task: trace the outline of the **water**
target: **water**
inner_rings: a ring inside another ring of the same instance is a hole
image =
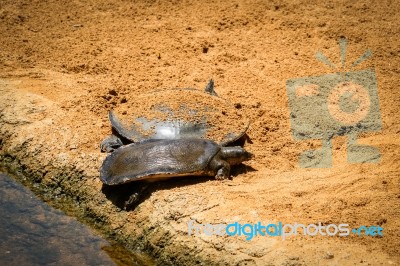
[[[117,265],[104,250],[110,249],[110,243],[96,235],[86,226],[80,223],[75,219],[66,215],[62,212],[51,207],[37,198],[33,193],[26,188],[15,181],[7,175],[0,173],[0,265]]]

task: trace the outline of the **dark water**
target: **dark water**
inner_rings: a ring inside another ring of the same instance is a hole
[[[5,174],[0,173],[0,265],[116,265],[108,255],[102,248],[106,250],[110,245],[107,241],[96,235],[87,227],[76,220],[53,208],[41,201],[30,191]]]

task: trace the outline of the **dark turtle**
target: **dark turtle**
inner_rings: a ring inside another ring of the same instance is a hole
[[[182,139],[147,140],[142,142],[127,145],[118,149],[106,157],[101,168],[100,178],[106,185],[117,185],[140,180],[154,181],[171,177],[188,176],[215,176],[216,179],[221,180],[229,178],[230,174],[230,165],[236,165],[248,160],[253,156],[248,152],[239,146],[229,147],[223,147],[212,141],[198,138],[192,139]]]
[[[126,115],[118,117],[113,111],[109,111],[109,117],[113,130],[114,134],[104,140],[100,146],[102,151],[111,152],[122,145],[142,141],[148,139],[180,139],[191,138],[210,139],[223,146],[227,145],[242,137],[245,133],[249,125],[249,123],[232,104],[222,98],[218,97],[214,89],[214,83],[211,79],[203,92],[195,89],[176,89],[156,91],[138,96],[131,102],[127,105],[128,109],[120,113],[126,113]]]

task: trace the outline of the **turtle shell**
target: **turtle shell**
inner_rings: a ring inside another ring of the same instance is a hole
[[[178,176],[199,175],[213,175],[212,171],[209,171],[208,166],[210,161],[220,150],[220,146],[213,141],[200,139],[177,139],[173,140],[149,140],[137,143],[133,143],[119,148],[106,157],[101,168],[100,175],[102,182],[108,185],[117,185],[139,180],[155,180]]]
[[[160,90],[140,95],[128,101],[129,104],[119,106],[116,110],[109,112],[109,118],[114,129],[123,137],[133,142],[137,142],[147,139],[167,139],[196,138],[209,139],[214,141],[221,145],[225,145],[236,140],[245,134],[249,124],[249,121],[243,117],[241,113],[229,102],[211,93],[194,89],[169,89],[167,90]]]

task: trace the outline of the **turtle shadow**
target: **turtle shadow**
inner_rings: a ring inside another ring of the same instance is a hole
[[[130,205],[129,204],[131,197],[138,194],[138,198],[136,202],[135,206],[141,203],[144,199],[146,189],[148,185],[141,181],[136,181],[138,182],[133,182],[125,184],[117,185],[112,185],[112,186],[104,184],[102,186],[102,191],[106,198],[112,202],[116,206],[121,209],[127,210]]]
[[[103,184],[102,191],[105,195],[107,199],[111,201],[114,205],[121,209],[128,211],[134,210],[136,207],[148,199],[149,199],[152,193],[159,190],[167,190],[178,187],[188,186],[200,183],[215,179],[213,177],[203,176],[186,176],[188,177],[171,178],[173,179],[159,181],[155,182],[137,181],[125,184],[111,186]]]
[[[134,210],[139,205],[148,199],[149,199],[152,193],[159,190],[168,190],[173,188],[189,186],[213,180],[215,180],[215,177],[205,176],[188,176],[184,177],[172,178],[171,179],[154,182],[138,181],[125,184],[111,186],[103,184],[102,191],[105,195],[107,199],[111,201],[116,206],[121,209],[128,211]],[[235,177],[241,174],[258,170],[244,164],[233,167],[230,176]]]
[[[241,165],[236,166],[231,169],[231,174],[230,172],[231,177],[236,177],[236,176],[250,172],[253,172],[258,170],[248,165],[244,164],[239,164]]]

